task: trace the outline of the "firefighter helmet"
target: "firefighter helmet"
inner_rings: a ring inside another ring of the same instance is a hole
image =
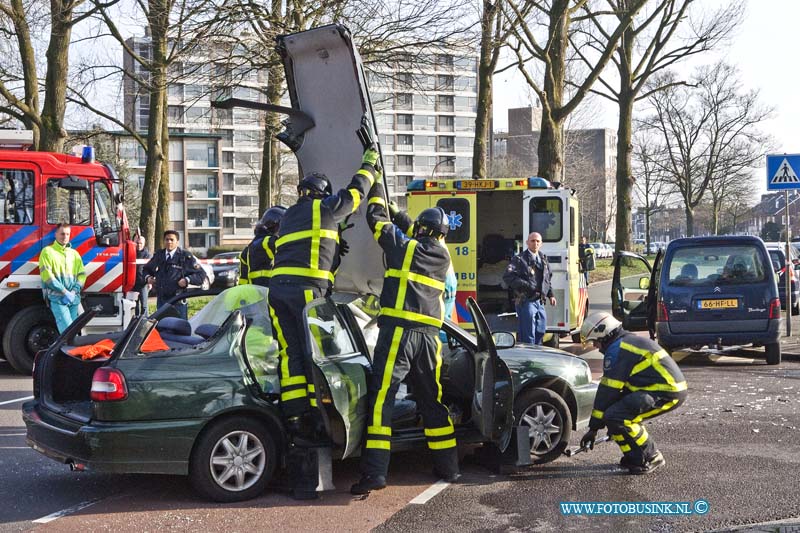
[[[586,317],[583,322],[580,332],[581,342],[586,343],[592,341],[596,341],[603,342],[611,336],[621,328],[622,324],[610,314],[606,312],[594,312]]]
[[[298,183],[297,189],[299,196],[308,195],[318,198],[323,198],[332,195],[332,187],[330,181],[324,173],[314,172],[307,175]]]
[[[447,235],[449,228],[449,220],[444,210],[440,207],[434,207],[423,210],[418,216],[415,222],[414,229],[414,235],[418,237],[423,236],[443,237]]]
[[[279,228],[280,222],[287,209],[282,206],[273,206],[265,211],[255,228],[256,233],[265,233],[271,235],[277,232]]]

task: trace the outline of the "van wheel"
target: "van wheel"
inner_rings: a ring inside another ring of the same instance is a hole
[[[42,305],[36,305],[24,308],[12,317],[6,328],[3,337],[3,351],[10,365],[19,372],[28,375],[32,372],[34,358],[37,352],[49,348],[59,336],[53,315],[47,307]]]
[[[765,345],[766,361],[768,365],[777,365],[781,363],[782,356],[780,342]]]
[[[557,394],[549,389],[539,388],[533,388],[522,392],[514,403],[515,422],[529,432],[531,444],[530,454],[534,464],[542,464],[550,462],[560,457],[568,445],[572,429],[572,418],[570,410],[564,400]]]
[[[192,453],[189,470],[189,480],[194,489],[204,497],[219,502],[233,502],[251,499],[262,493],[274,474],[277,462],[277,449],[274,439],[264,425],[253,419],[241,417],[235,417],[218,422],[202,433]]]

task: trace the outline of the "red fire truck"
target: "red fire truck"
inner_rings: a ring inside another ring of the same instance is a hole
[[[65,221],[72,225],[71,243],[83,259],[87,275],[82,301],[83,308],[99,308],[99,312],[84,332],[103,332],[124,327],[133,315],[136,302],[125,298],[125,292],[132,290],[136,274],[136,255],[122,203],[121,183],[112,167],[95,161],[91,149],[85,149],[82,157],[63,154],[28,151],[33,137],[30,131],[0,130],[0,334],[3,357],[19,372],[30,373],[36,352],[50,345],[58,335],[53,318],[44,300],[37,260],[42,248],[52,243],[57,225]]]

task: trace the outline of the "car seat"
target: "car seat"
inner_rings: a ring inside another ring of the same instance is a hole
[[[679,281],[685,281],[696,280],[698,277],[698,269],[696,265],[689,263],[682,265],[680,274],[677,279]]]
[[[173,317],[165,317],[159,321],[156,327],[163,340],[169,344],[175,342],[192,346],[202,343],[206,340],[198,335],[193,335],[189,321],[181,318]]]

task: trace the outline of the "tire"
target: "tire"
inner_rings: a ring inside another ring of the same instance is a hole
[[[24,308],[12,317],[5,330],[3,337],[3,351],[9,364],[17,371],[23,374],[31,375],[35,356],[38,351],[49,348],[59,336],[54,317],[48,308],[43,305],[37,305]]]
[[[560,341],[559,334],[557,333],[552,333],[549,341],[544,341],[543,344],[545,346],[558,349],[560,346]]]
[[[542,464],[550,462],[560,457],[568,445],[571,436],[572,426],[572,415],[565,401],[557,394],[549,389],[539,388],[534,388],[523,391],[516,399],[514,405],[515,422],[519,425],[528,427],[531,438],[531,457],[534,464]]]
[[[777,343],[766,344],[765,349],[766,361],[768,365],[780,365],[782,357],[781,350],[780,342],[775,342]]]
[[[193,488],[205,498],[219,502],[235,502],[251,499],[261,494],[273,476],[278,460],[275,440],[265,426],[254,419],[242,417],[236,417],[220,421],[202,432],[197,441],[191,456],[189,470],[189,480]],[[241,454],[239,448],[244,445],[247,453]],[[234,461],[242,461],[236,466]]]

